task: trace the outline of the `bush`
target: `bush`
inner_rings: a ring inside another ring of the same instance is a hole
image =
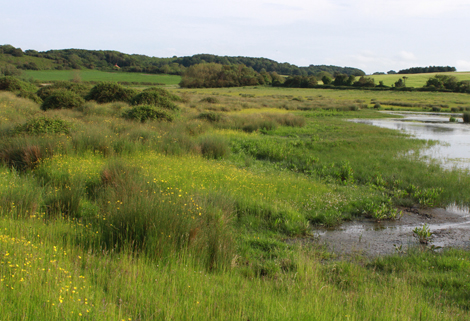
[[[218,136],[204,136],[201,141],[201,151],[204,157],[211,159],[218,159],[226,157],[230,154],[230,148],[228,143],[226,139],[222,137]]]
[[[71,108],[75,108],[79,107],[84,104],[84,99],[75,93],[71,91],[64,89],[58,89],[48,96],[44,102],[41,106],[42,110],[54,109]]]
[[[77,94],[84,98],[88,93],[90,90],[91,85],[87,85],[79,83],[70,82],[62,81],[58,81],[54,83],[54,84],[42,87],[37,91],[37,95],[42,99],[44,100],[53,92],[58,89],[66,89],[76,93]]]
[[[146,89],[145,88],[144,92],[155,92],[159,94],[160,96],[169,98],[172,101],[182,101],[182,98],[176,95],[171,93],[167,90],[163,88],[157,87],[150,87]]]
[[[43,102],[43,100],[34,93],[32,92],[21,90],[17,95],[17,97],[29,99],[33,101],[38,104],[42,104]]]
[[[118,101],[129,102],[134,95],[135,97],[136,91],[132,89],[128,89],[118,84],[114,83],[99,83],[93,87],[85,98],[87,100],[94,100],[99,103],[105,103]]]
[[[24,124],[16,127],[15,130],[16,133],[24,133],[37,135],[38,134],[42,134],[61,133],[68,134],[72,125],[69,122],[56,118],[40,117],[31,119]]]
[[[206,97],[202,99],[201,98],[200,102],[212,103],[213,104],[220,103],[220,100],[215,97]]]
[[[178,110],[178,108],[168,97],[162,96],[157,92],[155,91],[147,91],[140,93],[135,96],[131,99],[131,104],[134,105],[153,105],[172,110]]]
[[[220,113],[212,112],[202,112],[204,113],[200,113],[197,118],[202,119],[209,120],[207,121],[214,122],[218,122],[222,119],[222,115]]]
[[[463,122],[466,123],[470,123],[470,113],[466,113],[468,112],[464,113],[463,114]]]
[[[33,92],[37,89],[36,88],[35,86],[29,83],[20,80],[14,77],[10,76],[8,76],[0,78],[0,90],[11,91],[11,92],[22,91],[29,91]]]
[[[432,109],[432,111],[436,112],[440,112],[441,110],[441,108],[436,106],[433,106]]]
[[[146,105],[143,105],[134,107],[128,111],[123,114],[123,117],[130,120],[136,120],[142,122],[144,122],[148,120],[171,121],[173,120],[173,116],[168,113],[168,112],[161,110],[156,109],[152,106]]]

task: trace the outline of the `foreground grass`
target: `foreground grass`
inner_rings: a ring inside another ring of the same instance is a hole
[[[42,112],[37,105],[7,94],[0,95],[0,134],[1,138],[0,197],[0,313],[5,320],[33,319],[188,320],[226,319],[230,320],[285,319],[342,320],[460,320],[468,319],[469,253],[461,250],[436,253],[426,251],[368,261],[340,262],[316,245],[309,232],[311,224],[337,225],[346,220],[382,214],[377,208],[393,211],[393,205],[423,202],[422,207],[453,203],[470,204],[470,176],[465,171],[447,171],[416,158],[405,157],[406,152],[426,147],[427,143],[411,139],[397,132],[344,121],[354,117],[387,117],[365,107],[362,101],[335,99],[292,99],[289,90],[279,92],[279,96],[250,96],[255,89],[241,89],[237,92],[179,91],[185,98],[175,121],[138,123],[122,119],[120,115],[129,107],[125,104],[89,104],[81,110],[62,110]],[[70,132],[59,134],[17,134],[14,128],[40,115],[73,123]],[[312,97],[316,91],[295,91]],[[415,92],[405,99],[416,99]],[[202,99],[209,95],[218,99]]]
[[[173,319],[186,320],[260,320],[388,320],[392,319],[409,320],[465,320],[468,316],[462,309],[468,305],[466,288],[470,285],[467,275],[462,276],[469,267],[468,252],[453,251],[442,254],[419,254],[378,261],[366,267],[353,263],[338,262],[323,265],[318,254],[301,249],[296,250],[297,269],[295,274],[285,273],[275,278],[248,278],[237,272],[238,268],[212,273],[202,270],[190,258],[183,255],[170,258],[163,264],[136,257],[129,253],[121,253],[85,251],[79,247],[63,246],[63,238],[60,234],[76,228],[71,222],[59,221],[54,223],[55,234],[40,221],[30,220],[21,222],[4,219],[0,221],[1,233],[0,271],[2,278],[0,284],[0,311],[4,320],[35,319],[64,319],[135,320],[144,319],[167,320]],[[461,290],[453,286],[460,281]]]

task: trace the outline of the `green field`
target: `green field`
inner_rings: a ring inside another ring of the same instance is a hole
[[[43,70],[39,71],[33,70],[26,70],[22,72],[28,77],[43,82],[53,81],[55,80],[68,81],[77,78],[83,81],[101,81],[124,82],[139,82],[155,83],[169,85],[177,85],[181,80],[180,76],[161,74],[145,74],[139,73],[117,72],[106,72],[94,70]]]
[[[410,74],[374,75],[368,76],[374,78],[376,84],[379,84],[379,81],[383,81],[385,86],[391,86],[397,81],[404,76],[407,77],[406,82],[406,87],[424,87],[428,79],[436,75],[448,75],[456,77],[460,81],[466,80],[470,80],[470,72],[443,72],[439,73],[432,73]]]
[[[0,320],[423,320],[469,320],[470,252],[466,249],[448,249],[438,252],[412,243],[405,254],[374,258],[359,256],[341,260],[321,246],[310,230],[316,226],[337,226],[346,221],[368,219],[381,220],[396,219],[399,206],[434,207],[455,203],[468,206],[470,202],[470,172],[458,169],[448,170],[419,158],[419,151],[434,143],[413,139],[401,132],[346,121],[351,118],[389,117],[373,109],[374,101],[412,102],[421,104],[407,110],[429,109],[426,105],[446,105],[443,110],[470,105],[470,95],[453,93],[383,92],[352,90],[295,89],[260,87],[190,90],[167,86],[178,98],[171,98],[178,108],[157,110],[173,121],[144,120],[144,110],[123,101],[100,104],[88,101],[73,109],[42,110],[38,104],[8,92],[0,92]],[[97,76],[108,73],[89,71]],[[382,103],[385,108],[399,107]]]

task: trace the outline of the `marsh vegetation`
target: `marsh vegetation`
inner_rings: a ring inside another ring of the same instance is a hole
[[[313,226],[335,226],[354,219],[393,220],[401,217],[397,206],[437,207],[453,203],[470,205],[470,176],[467,170],[445,170],[436,163],[427,163],[419,157],[420,150],[433,144],[396,131],[345,121],[350,118],[390,117],[373,109],[379,100],[383,108],[391,108],[387,101],[413,102],[421,105],[393,107],[420,110],[431,104],[448,105],[442,109],[470,106],[468,95],[455,93],[369,92],[282,88],[160,89],[126,88],[108,84],[81,89],[45,87],[34,93],[44,102],[67,91],[67,98],[80,104],[51,108],[9,92],[0,92],[0,311],[5,320],[30,319],[77,319],[122,320],[168,319],[281,320],[291,319],[386,320],[393,319],[468,320],[469,251],[449,248],[442,252],[411,250],[406,254],[368,259],[338,260],[316,242],[311,232]]]

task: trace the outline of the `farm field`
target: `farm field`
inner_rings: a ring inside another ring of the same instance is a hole
[[[398,79],[403,77],[403,76],[407,77],[406,82],[406,86],[411,87],[423,87],[426,83],[428,79],[436,75],[447,75],[456,77],[460,81],[466,80],[470,80],[470,72],[466,71],[461,72],[448,72],[432,73],[410,74],[371,75],[369,76],[375,79],[376,84],[383,80],[385,86],[390,86],[394,84]]]
[[[67,81],[77,78],[83,81],[96,81],[131,82],[144,82],[169,85],[176,85],[181,81],[181,77],[179,76],[160,74],[147,74],[123,72],[106,72],[95,70],[90,70],[86,69],[87,70],[28,70],[22,71],[27,78],[32,78],[43,82],[54,81],[54,80]]]
[[[98,103],[90,99],[73,108],[46,109],[33,101],[0,91],[0,314],[4,320],[153,320],[469,320],[470,252],[466,249],[446,249],[437,251],[416,242],[404,251],[381,257],[353,256],[341,258],[326,250],[311,233],[313,227],[333,227],[352,220],[399,220],[401,207],[441,207],[449,204],[470,205],[470,172],[457,169],[448,170],[420,158],[420,150],[435,144],[412,138],[401,132],[346,121],[351,118],[386,118],[373,107],[380,100],[383,109],[397,108],[420,111],[440,106],[442,112],[470,105],[469,94],[446,93],[268,88],[181,89],[170,83],[166,90],[150,89],[166,98],[159,108],[135,104],[144,91],[136,90],[132,100]],[[409,103],[404,107],[383,102]]]

